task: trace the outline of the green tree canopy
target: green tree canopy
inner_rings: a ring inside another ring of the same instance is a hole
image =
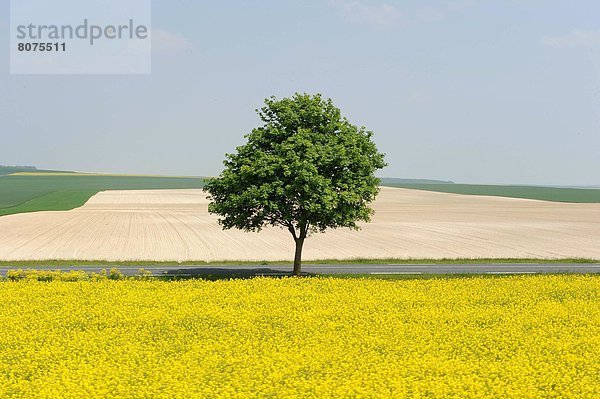
[[[247,143],[237,148],[235,154],[226,154],[225,168],[218,178],[210,179],[205,187],[211,201],[209,211],[222,217],[218,221],[225,229],[236,228],[248,231],[258,231],[266,225],[279,226],[288,230],[296,242],[294,274],[299,275],[301,270],[301,254],[304,241],[310,232],[323,232],[327,229],[345,227],[357,229],[359,221],[369,222],[373,211],[368,206],[375,198],[378,192],[379,179],[374,176],[375,171],[385,167],[384,154],[379,153],[372,139],[373,133],[365,128],[352,125],[334,105],[331,99],[323,99],[321,95],[297,94],[292,97],[280,99],[273,97],[265,100],[265,104],[258,112],[263,124],[246,136]]]

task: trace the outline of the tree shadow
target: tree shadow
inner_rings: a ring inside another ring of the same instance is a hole
[[[192,279],[199,279],[215,281],[218,280],[241,279],[249,279],[259,277],[269,277],[280,278],[292,276],[292,270],[285,268],[278,269],[266,268],[249,268],[245,269],[217,268],[212,268],[203,267],[199,268],[190,268],[169,270],[162,274],[154,277],[171,280]],[[315,275],[310,273],[302,273],[302,276],[310,276]]]

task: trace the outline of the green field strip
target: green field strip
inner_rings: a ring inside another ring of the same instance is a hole
[[[28,212],[58,210],[70,210],[83,205],[92,196],[100,191],[111,190],[139,190],[162,189],[198,189],[204,187],[204,178],[198,178],[135,176],[81,175],[77,174],[67,175],[54,175],[50,173],[46,175],[8,175],[0,176],[0,216],[18,213]]]
[[[600,203],[600,189],[561,188],[555,187],[525,186],[480,185],[458,184],[388,184],[383,184],[384,186],[455,194],[472,195],[491,196],[515,198],[572,203]]]
[[[87,190],[88,191],[59,191],[50,193],[33,199],[12,207],[0,209],[0,216],[3,216],[15,214],[36,212],[41,211],[65,211],[74,209],[82,206],[94,195],[99,192]]]
[[[426,265],[430,264],[441,265],[487,264],[600,264],[600,259],[575,258],[555,259],[531,258],[462,258],[422,259],[398,259],[394,258],[364,259],[354,258],[356,259],[328,259],[305,261],[303,265],[358,265],[381,264],[406,265]],[[277,266],[291,265],[293,262],[289,260],[273,261],[238,261],[234,260],[214,261],[209,262],[200,260],[180,262],[174,261],[119,261],[50,259],[52,260],[14,261],[0,260],[0,266],[31,268],[42,267],[46,268],[59,267],[125,267],[137,266],[141,267],[164,266]]]

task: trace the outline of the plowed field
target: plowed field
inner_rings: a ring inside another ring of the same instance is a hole
[[[600,258],[600,204],[575,204],[495,197],[472,196],[383,187],[374,207],[376,213],[371,224],[364,224],[362,231],[338,230],[310,237],[305,244],[304,259],[403,258]],[[98,193],[81,208],[62,212],[41,212],[0,217],[0,260],[32,260],[65,259],[122,261],[127,260],[180,261],[193,260],[213,261],[226,260],[287,260],[293,256],[293,240],[287,231],[271,228],[258,233],[247,233],[235,230],[223,231],[217,223],[217,217],[207,213],[208,200],[202,190],[145,190],[141,191],[107,191]]]

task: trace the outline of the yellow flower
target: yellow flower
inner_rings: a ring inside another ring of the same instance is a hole
[[[347,398],[600,398],[600,278],[591,276],[519,276],[495,278],[420,279],[391,281],[366,279],[261,279],[208,282],[193,280],[176,282],[116,280],[69,275],[66,281],[41,282],[34,278],[21,278],[15,273],[15,281],[0,282],[0,398]]]

